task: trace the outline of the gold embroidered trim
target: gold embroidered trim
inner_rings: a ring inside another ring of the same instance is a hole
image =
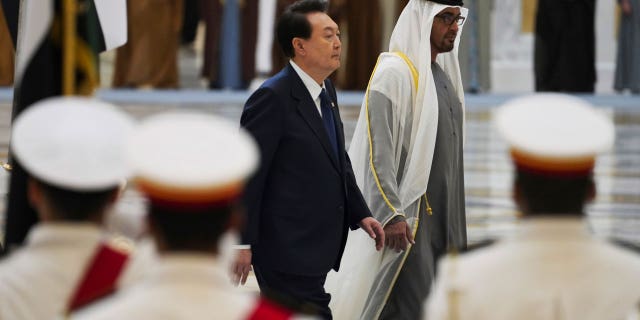
[[[392,218],[399,214],[397,209],[391,204],[385,193],[379,180],[378,174],[373,161],[373,146],[369,113],[369,97],[370,87],[372,79],[376,72],[378,65],[380,61],[380,57],[379,57],[372,73],[367,87],[365,99],[366,116],[367,124],[367,128],[369,147],[369,158],[370,166],[375,181],[378,189],[382,196],[384,201],[394,214],[391,218]],[[409,68],[413,78],[416,91],[417,93],[418,85],[418,74],[414,66],[408,58],[407,56],[400,52],[394,52],[394,54],[403,59],[406,63]]]

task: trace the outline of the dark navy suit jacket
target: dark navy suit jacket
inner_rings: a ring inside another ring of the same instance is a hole
[[[350,161],[345,150],[343,127],[337,106],[335,89],[329,80],[325,80],[325,87],[335,105],[332,109],[336,124],[339,154],[336,158],[320,115],[309,92],[291,65],[287,64],[283,70],[265,82],[247,101],[241,119],[241,125],[251,133],[258,143],[261,154],[260,169],[249,182],[245,191],[244,203],[247,210],[247,223],[243,235],[243,243],[252,245],[252,263],[260,267],[296,275],[324,275],[332,268],[338,269],[346,241],[349,226],[353,229],[358,228],[358,222],[371,214],[356,184]]]

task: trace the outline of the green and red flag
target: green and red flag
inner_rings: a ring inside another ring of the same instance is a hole
[[[20,4],[16,53],[16,67],[12,119],[35,102],[52,96],[69,95],[92,95],[99,85],[98,52],[115,48],[125,43],[127,39],[126,0],[22,0]],[[10,157],[11,171],[8,200],[5,215],[5,249],[22,244],[31,226],[37,222],[37,215],[27,201],[26,192],[27,174],[16,160]]]

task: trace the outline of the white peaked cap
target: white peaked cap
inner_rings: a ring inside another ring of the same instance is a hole
[[[258,162],[258,149],[253,139],[242,129],[237,124],[216,116],[198,113],[172,112],[148,117],[137,129],[128,145],[128,155],[138,187],[154,202],[178,206],[196,206],[223,205],[236,199],[242,191],[246,180],[256,169]]]
[[[75,97],[55,97],[38,102],[22,112],[15,120],[13,124],[11,143],[11,151],[18,161],[29,174],[44,182],[58,187],[75,191],[95,191],[115,187],[122,183],[128,176],[129,171],[126,162],[124,150],[125,144],[134,127],[134,121],[125,113],[114,106],[94,99]]]
[[[612,120],[600,110],[596,109],[585,101],[576,97],[562,94],[535,94],[514,99],[501,106],[496,113],[495,120],[496,127],[510,147],[512,156],[517,166],[552,173],[587,173],[591,171],[597,154],[607,150],[613,145],[615,133]]]

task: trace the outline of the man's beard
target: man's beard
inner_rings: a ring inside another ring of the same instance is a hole
[[[436,46],[436,49],[438,53],[444,53],[452,51],[455,45],[455,42],[452,42],[450,45],[446,43],[446,40],[443,40],[440,44]]]

